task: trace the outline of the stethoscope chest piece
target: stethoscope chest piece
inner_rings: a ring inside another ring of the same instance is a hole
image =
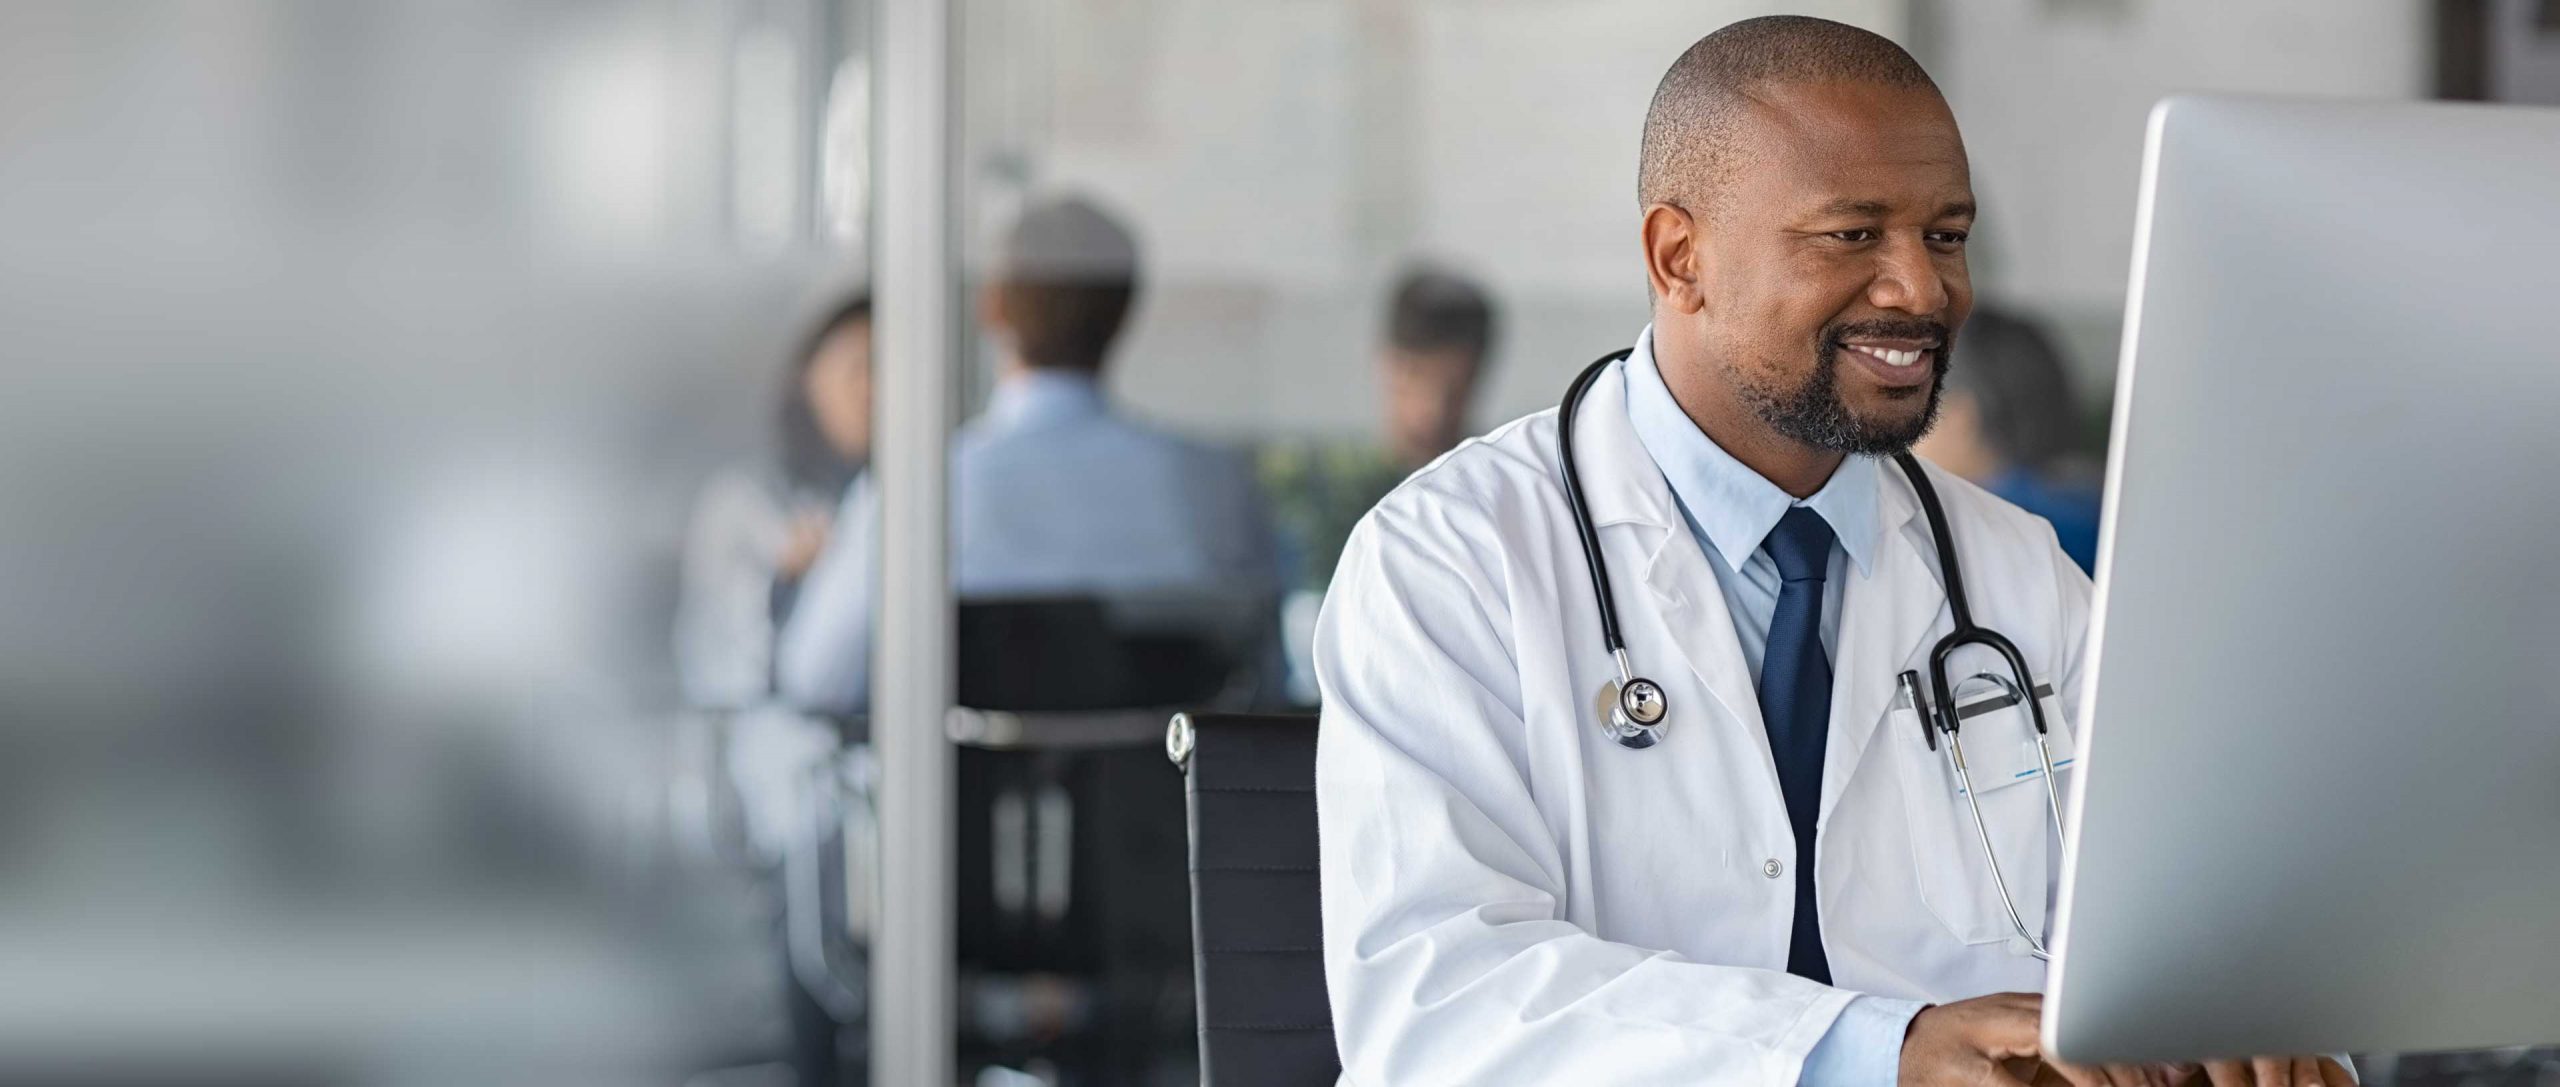
[[[1611,730],[1618,743],[1632,749],[1649,748],[1660,741],[1663,722],[1667,712],[1667,702],[1661,687],[1648,679],[1636,676],[1619,686],[1611,715]]]
[[[1661,687],[1649,679],[1627,675],[1603,685],[1600,695],[1602,731],[1619,744],[1631,749],[1646,749],[1660,742],[1667,714],[1667,698]]]

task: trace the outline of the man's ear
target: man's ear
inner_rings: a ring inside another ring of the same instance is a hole
[[[1674,312],[1694,313],[1704,306],[1702,281],[1705,272],[1702,224],[1681,207],[1659,202],[1647,207],[1642,223],[1643,243],[1650,286],[1657,301]]]

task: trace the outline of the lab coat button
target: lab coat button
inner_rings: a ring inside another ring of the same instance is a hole
[[[1781,861],[1773,858],[1765,862],[1762,870],[1766,877],[1774,880],[1779,878],[1784,874],[1785,868]]]

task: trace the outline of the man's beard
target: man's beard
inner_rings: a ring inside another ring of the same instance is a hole
[[[1814,448],[1856,455],[1886,456],[1906,451],[1934,425],[1953,344],[1953,335],[1943,324],[1929,321],[1869,321],[1826,327],[1819,341],[1815,368],[1793,388],[1764,389],[1737,373],[1735,383],[1756,415],[1780,434]],[[1880,338],[1933,339],[1940,345],[1932,353],[1932,378],[1928,386],[1886,390],[1886,395],[1898,401],[1925,395],[1927,403],[1918,415],[1898,420],[1860,418],[1839,396],[1837,373],[1846,338],[1863,335]]]

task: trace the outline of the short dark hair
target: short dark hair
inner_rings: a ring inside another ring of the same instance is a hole
[[[1907,51],[1879,34],[1845,24],[1807,16],[1767,16],[1737,21],[1698,40],[1671,65],[1658,85],[1645,118],[1637,192],[1639,205],[1670,204],[1698,212],[1713,212],[1722,188],[1745,164],[1737,161],[1734,130],[1752,89],[1775,83],[1863,82],[1936,91],[1936,85]]]
[[[1012,327],[1021,361],[1032,368],[1099,370],[1128,313],[1137,288],[1139,258],[1135,239],[1119,221],[1088,199],[1072,196],[1037,201],[1026,207],[998,248],[994,281]]]
[[[825,342],[841,330],[871,322],[872,301],[868,291],[858,291],[841,300],[807,328],[788,363],[777,420],[782,468],[786,481],[794,490],[833,497],[842,494],[862,466],[847,459],[829,443],[816,421],[807,393],[805,378]]]
[[[1983,437],[1995,453],[2011,465],[2042,472],[2079,452],[2082,418],[2064,353],[2042,326],[2029,318],[1986,306],[1975,311],[1964,323],[1946,375],[1946,389],[1970,393],[1976,400]]]
[[[1480,363],[1490,349],[1494,331],[1494,311],[1488,294],[1477,282],[1453,272],[1430,266],[1413,266],[1400,274],[1391,293],[1386,333],[1387,342],[1394,348],[1415,352],[1459,351]]]

